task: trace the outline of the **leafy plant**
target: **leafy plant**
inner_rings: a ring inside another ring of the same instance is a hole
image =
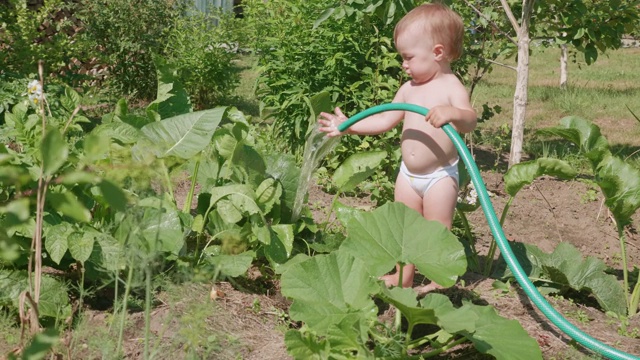
[[[58,0],[43,2],[40,6],[32,7],[31,2],[24,0],[12,0],[0,3],[0,22],[2,30],[0,34],[0,41],[3,45],[3,49],[0,53],[0,60],[3,64],[3,72],[9,72],[24,76],[35,73],[38,65],[38,61],[44,61],[48,68],[47,72],[55,72],[67,64],[72,57],[83,47],[68,34],[75,33],[75,25],[70,17],[60,17],[59,13],[71,13],[76,7],[76,3]]]
[[[239,82],[239,73],[235,62],[237,55],[233,50],[233,46],[238,46],[237,40],[238,35],[233,32],[234,28],[231,23],[235,21],[230,14],[220,11],[209,13],[192,10],[191,15],[175,17],[174,22],[167,36],[166,46],[162,52],[166,53],[167,61],[175,67],[179,78],[192,98],[195,110],[207,109],[220,104],[222,100],[228,97]]]
[[[592,167],[595,178],[595,182],[600,188],[605,197],[605,203],[611,212],[615,220],[620,242],[623,271],[623,283],[629,317],[633,315],[638,311],[638,305],[640,301],[640,279],[632,290],[630,289],[626,249],[626,237],[624,229],[631,221],[631,217],[640,206],[640,170],[611,153],[606,138],[602,135],[598,126],[578,117],[566,117],[561,120],[561,126],[554,128],[540,130],[541,134],[556,136],[562,137],[578,146],[582,155],[588,159]]]
[[[592,257],[583,258],[578,249],[566,242],[561,242],[552,253],[546,254],[534,245],[518,243],[510,244],[516,257],[526,270],[528,276],[544,294],[556,293],[566,297],[570,289],[579,292],[583,291],[592,294],[604,311],[622,315],[628,312],[623,288],[614,276],[606,273],[607,269],[606,265],[599,259]],[[496,270],[495,275],[501,278],[513,278],[510,272],[502,261]]]
[[[515,196],[525,185],[530,184],[537,178],[544,175],[549,175],[557,177],[561,179],[572,179],[578,174],[569,164],[562,160],[551,158],[538,158],[538,159],[514,165],[504,174],[505,188],[506,192],[509,194],[509,198],[503,209],[500,219],[500,226],[504,224],[511,204],[515,198]],[[494,238],[492,240],[486,260],[484,271],[485,275],[490,274],[497,245]]]
[[[0,132],[0,137],[7,146],[0,146],[0,181],[2,185],[0,205],[0,248],[2,252],[0,268],[4,291],[0,302],[11,309],[28,309],[31,332],[38,332],[39,318],[61,320],[71,315],[67,284],[56,277],[42,274],[43,265],[66,270],[71,263],[77,263],[80,293],[82,297],[86,269],[107,266],[103,262],[107,245],[105,225],[113,219],[114,211],[123,210],[128,202],[125,192],[110,180],[89,170],[93,164],[103,159],[104,152],[100,138],[89,136],[82,138],[83,130],[80,124],[89,120],[80,113],[83,97],[71,88],[62,87],[42,88],[42,78],[30,83],[29,98],[18,102],[5,116],[5,124]],[[21,316],[24,321],[26,313]]]
[[[134,95],[139,98],[152,99],[156,92],[156,70],[153,60],[153,55],[161,55],[166,45],[169,31],[172,27],[174,19],[184,16],[185,1],[164,0],[160,1],[150,0],[139,0],[134,3],[123,0],[116,0],[101,4],[90,1],[83,1],[75,14],[84,26],[85,30],[82,34],[82,39],[86,45],[85,53],[90,54],[98,59],[100,63],[107,66],[109,75],[107,79],[109,86],[115,91],[120,91],[127,95]]]
[[[414,351],[426,344],[431,346],[420,356],[425,357],[435,356],[465,341],[471,341],[479,351],[500,358],[542,358],[536,342],[528,336],[516,321],[501,319],[491,307],[482,307],[467,303],[457,309],[443,294],[429,294],[419,302],[413,290],[397,288],[389,290],[377,279],[397,263],[413,262],[428,277],[441,284],[451,286],[467,267],[462,246],[448,230],[439,223],[426,220],[401,203],[389,203],[370,213],[357,213],[347,221],[348,237],[338,250],[326,255],[320,255],[292,264],[282,275],[282,293],[294,300],[290,310],[291,318],[305,323],[301,331],[291,330],[286,334],[285,339],[289,353],[296,358],[355,356],[361,358],[386,357],[407,357],[410,349]],[[377,319],[377,306],[369,296],[373,296],[394,306],[408,321],[407,333],[389,329]],[[413,339],[413,330],[418,323],[437,326],[439,331]],[[430,234],[428,239],[421,238],[421,234]],[[510,337],[506,342],[504,336]]]

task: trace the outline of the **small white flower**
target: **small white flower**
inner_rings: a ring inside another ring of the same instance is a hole
[[[29,82],[28,87],[28,92],[30,95],[33,94],[41,95],[42,93],[42,88],[40,82],[37,80],[33,80]]]
[[[471,189],[465,199],[468,204],[472,205],[476,204],[477,200],[477,193],[475,189],[474,190],[473,185],[471,185]]]
[[[29,82],[27,89],[28,96],[30,101],[37,105],[40,100],[42,96],[42,87],[39,81],[37,80],[33,80]]]

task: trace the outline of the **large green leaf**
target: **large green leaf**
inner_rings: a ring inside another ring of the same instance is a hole
[[[363,212],[349,221],[347,225],[348,236],[341,247],[365,263],[374,277],[383,275],[392,269],[396,263],[415,264],[419,271],[433,281],[445,287],[452,286],[460,275],[466,271],[466,259],[463,246],[451,232],[443,225],[435,221],[429,221],[425,219],[417,212],[400,203],[388,203],[372,212]]]
[[[105,138],[110,138],[118,141],[123,144],[132,144],[139,140],[141,136],[141,131],[138,129],[126,123],[118,122],[112,122],[97,126],[91,133],[92,134]]]
[[[598,167],[596,180],[606,198],[605,203],[611,211],[619,225],[624,226],[630,223],[633,215],[640,206],[640,170],[619,158],[609,154],[603,158]]]
[[[246,183],[256,187],[265,179],[266,166],[262,156],[254,147],[244,143],[240,143],[235,150],[232,157],[225,166],[231,166],[232,179],[236,182],[241,183]]]
[[[218,125],[225,115],[227,107],[217,107],[217,108],[175,116],[161,121],[148,124],[141,129],[142,133],[157,147],[157,156],[162,158],[169,156],[176,156],[185,159],[190,159],[201,151],[209,144]]]
[[[330,254],[316,256],[295,264],[288,268],[281,277],[282,293],[293,300],[290,310],[290,315],[292,319],[305,322],[308,326],[319,334],[326,334],[331,325],[339,323],[348,318],[354,322],[360,319],[376,319],[376,307],[369,295],[378,291],[378,286],[367,270],[367,266],[344,251],[337,251]]]
[[[482,353],[490,354],[497,359],[512,360],[525,360],[542,359],[541,351],[536,340],[529,336],[518,321],[505,319],[499,316],[493,307],[467,304],[473,312],[477,315],[478,319],[475,325],[476,330],[472,333],[460,332],[466,337],[472,341],[476,349]]]
[[[591,161],[594,166],[598,164],[601,158],[610,150],[606,138],[602,135],[599,127],[584,119],[572,116],[561,119],[561,127],[553,128],[539,130],[539,133],[550,135],[559,136],[574,143],[579,146],[582,153]]]
[[[376,169],[386,157],[387,155],[386,151],[373,151],[371,152],[361,152],[352,155],[343,162],[335,171],[333,177],[333,181],[340,191],[345,192],[353,190],[359,183],[365,180],[374,173]]]
[[[128,201],[124,191],[119,186],[112,182],[104,179],[98,184],[99,189],[107,203],[116,211],[125,211]]]
[[[38,309],[40,317],[48,317],[57,318],[62,320],[68,318],[71,314],[71,306],[69,302],[68,290],[66,284],[52,277],[44,275],[42,278],[41,286],[40,299],[38,303]]]
[[[378,296],[396,307],[406,318],[410,326],[414,326],[420,324],[426,324],[437,325],[449,333],[454,333],[462,331],[472,332],[475,331],[475,323],[477,316],[467,307],[456,309],[446,296],[439,294],[428,294],[418,305],[417,296],[413,289],[405,288],[399,288],[387,289],[383,285],[379,285],[383,287]]]
[[[91,219],[91,214],[87,208],[79,201],[75,194],[70,191],[65,191],[61,193],[50,193],[47,197],[47,201],[51,206],[62,214],[81,222],[89,222]]]
[[[240,254],[232,255],[217,255],[208,257],[207,261],[217,267],[222,274],[232,277],[237,277],[246,273],[256,255],[254,251],[247,251]]]
[[[511,167],[504,176],[505,186],[506,192],[512,197],[516,195],[524,185],[531,184],[537,178],[543,175],[549,175],[564,179],[569,179],[573,178],[577,175],[577,171],[572,168],[568,163],[562,160],[551,158],[541,158],[534,160],[517,164]]]
[[[152,252],[158,251],[172,254],[177,256],[184,245],[184,239],[182,225],[179,215],[179,211],[175,210],[170,210],[151,208],[146,209],[142,220],[139,224],[142,234],[148,245],[148,249]]]
[[[213,208],[219,201],[225,198],[228,198],[230,202],[240,213],[254,214],[258,214],[262,211],[259,206],[255,201],[255,194],[251,186],[234,184],[235,185],[230,185],[215,187],[210,190],[211,195],[210,200],[209,209]]]
[[[282,185],[283,192],[281,213],[282,221],[289,222],[294,204],[301,170],[296,163],[294,156],[288,155],[279,155],[273,154],[265,156],[266,170],[266,174],[275,179]]]
[[[73,228],[69,222],[63,222],[47,229],[45,236],[45,248],[51,258],[55,263],[59,264],[61,260],[67,251],[69,246],[68,241],[69,236],[73,232]]]
[[[58,331],[54,328],[48,328],[43,331],[35,335],[32,340],[29,344],[22,352],[21,360],[38,360],[45,359],[49,352],[52,347],[58,343],[59,339],[59,335]],[[12,359],[11,354],[8,359]]]
[[[69,251],[75,260],[82,263],[86,262],[89,258],[93,250],[95,239],[95,232],[89,231],[84,231],[82,232],[75,232],[69,235],[68,241]]]
[[[274,205],[279,204],[282,194],[282,188],[281,184],[272,178],[267,178],[260,184],[256,190],[256,201],[264,213],[267,214],[270,212]]]
[[[49,176],[53,174],[66,162],[68,155],[68,148],[66,143],[61,134],[57,128],[51,128],[46,134],[42,141],[41,149],[41,153],[43,164],[43,176]]]
[[[554,293],[571,288],[577,291],[590,291],[603,309],[620,314],[626,314],[626,306],[624,292],[621,285],[613,275],[605,274],[606,266],[602,261],[592,257],[583,258],[579,250],[569,243],[561,242],[551,254],[545,253],[533,244],[515,243],[510,244],[516,258],[530,278],[540,278],[549,280],[553,282],[544,281],[540,284],[536,283],[540,291],[544,293]],[[502,260],[499,264],[494,275],[501,278],[514,276]]]
[[[606,311],[612,311],[618,314],[626,314],[627,310],[624,291],[621,285],[613,275],[605,274],[606,266],[600,259],[589,257],[583,260],[582,255],[579,250],[569,243],[561,242],[552,253],[546,256],[544,263],[544,267],[551,280],[563,285],[568,285],[576,291],[587,290],[591,291],[602,308]]]
[[[89,164],[94,163],[107,157],[107,155],[110,149],[110,138],[105,136],[101,136],[96,133],[90,133],[86,135],[83,141],[84,158],[83,160],[85,164]]]
[[[71,315],[71,307],[69,301],[67,288],[64,283],[47,275],[43,275],[41,281],[41,290],[38,305],[39,317],[49,317],[61,319],[65,319]],[[26,271],[20,271],[0,270],[0,301],[0,305],[11,305],[18,309],[20,293],[29,289],[28,275]]]
[[[96,268],[111,271],[118,271],[124,268],[126,261],[127,253],[122,251],[122,247],[115,238],[110,235],[102,233],[96,236],[93,251],[89,260]]]
[[[311,333],[303,333],[297,330],[290,330],[285,333],[285,343],[288,352],[295,360],[322,360],[327,359],[329,351],[329,345],[327,341],[323,339],[319,339]]]
[[[434,312],[438,319],[437,325],[449,333],[458,333],[468,331],[475,331],[477,325],[478,317],[468,305],[464,305],[459,308],[455,308],[449,299],[445,295],[433,293],[435,294],[429,294],[424,298],[420,302],[421,307],[425,309],[433,309]]]
[[[180,78],[175,67],[168,63],[160,57],[156,56],[153,61],[156,67],[158,83],[157,98],[150,104],[149,109],[158,113],[162,119],[166,119],[170,117],[190,112],[192,109],[189,96],[183,85],[179,80]]]
[[[270,243],[264,247],[264,253],[268,260],[275,266],[279,264],[284,264],[289,258],[293,249],[294,234],[293,229],[293,225],[288,224],[272,225],[271,228],[271,236]]]

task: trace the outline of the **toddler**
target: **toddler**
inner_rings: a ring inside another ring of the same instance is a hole
[[[441,128],[445,124],[450,123],[460,134],[472,131],[477,123],[477,115],[470,103],[467,91],[450,67],[450,63],[460,57],[462,50],[464,27],[461,17],[444,4],[434,3],[421,5],[411,11],[399,21],[394,32],[394,40],[397,50],[403,59],[402,66],[411,79],[400,87],[392,101],[415,104],[430,109],[426,117],[411,112],[391,111],[375,114],[353,125],[344,133],[362,135],[374,135],[390,130],[403,121],[401,144],[402,161],[400,165],[400,171],[395,183],[394,198],[422,214],[425,219],[438,221],[450,229],[452,224],[458,193],[458,154],[452,142]],[[342,135],[336,128],[348,118],[337,107],[334,114],[321,113],[319,119],[320,129],[330,137]],[[415,266],[408,263],[403,269],[403,278],[399,280],[399,272],[381,277],[387,285],[409,287],[413,285]],[[433,282],[415,289],[421,294],[442,287]]]

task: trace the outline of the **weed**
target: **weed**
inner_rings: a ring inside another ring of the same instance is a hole
[[[598,200],[598,194],[596,190],[594,189],[587,189],[585,193],[581,195],[581,203],[584,204]]]
[[[256,297],[253,301],[252,303],[251,310],[256,314],[260,313],[261,309],[261,304],[260,299]]]
[[[567,316],[574,319],[583,324],[588,324],[591,320],[584,310],[577,310],[573,311],[567,312]]]

